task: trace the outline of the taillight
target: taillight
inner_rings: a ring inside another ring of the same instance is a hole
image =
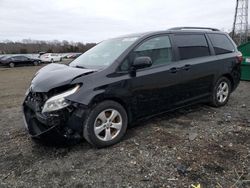
[[[238,52],[237,57],[237,63],[241,64],[243,61],[243,57],[241,52]]]

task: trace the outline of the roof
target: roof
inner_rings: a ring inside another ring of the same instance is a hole
[[[175,33],[223,33],[219,30],[214,28],[202,27],[174,27],[176,28],[171,28],[166,30],[158,31],[153,31],[141,33],[137,33],[125,35],[117,37],[116,38],[133,37],[140,37],[154,35],[160,34]]]

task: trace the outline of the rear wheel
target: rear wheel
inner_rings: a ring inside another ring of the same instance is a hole
[[[212,100],[211,102],[212,106],[217,107],[224,106],[228,101],[230,96],[231,90],[231,82],[228,78],[224,77],[221,77],[216,83],[213,89]]]
[[[127,114],[124,108],[118,103],[108,100],[110,101],[105,101],[98,104],[91,110],[84,124],[84,137],[89,143],[98,148],[106,147],[115,144],[119,142],[124,135],[126,131],[127,127]]]
[[[10,68],[14,68],[15,66],[16,65],[12,62],[8,64],[10,65],[9,66]]]
[[[55,60],[51,59],[51,63],[54,63],[54,61]]]

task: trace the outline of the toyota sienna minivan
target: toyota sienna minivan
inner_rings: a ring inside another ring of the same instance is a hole
[[[34,138],[41,138],[48,133],[58,134],[67,139],[84,138],[92,145],[99,148],[112,145],[120,141],[124,135],[128,126],[144,118],[197,103],[209,103],[215,107],[223,106],[228,102],[230,95],[239,84],[240,76],[240,64],[243,56],[238,52],[235,44],[228,35],[216,29],[210,28],[180,27],[163,31],[134,34],[106,40],[98,44],[67,65],[59,64],[51,64],[44,67],[36,73],[26,94],[23,104],[24,121],[29,134]]]

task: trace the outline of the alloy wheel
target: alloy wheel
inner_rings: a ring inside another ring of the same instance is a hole
[[[121,115],[117,110],[113,109],[107,109],[99,113],[99,114],[95,120],[94,127],[94,132],[97,138],[103,141],[110,141],[114,139],[114,138],[118,136],[122,128],[122,119]]]
[[[217,89],[217,99],[219,103],[222,103],[226,101],[229,95],[229,87],[227,82],[223,81],[219,84],[219,85]]]
[[[9,65],[10,68],[14,68],[15,66],[15,65],[12,61]]]

